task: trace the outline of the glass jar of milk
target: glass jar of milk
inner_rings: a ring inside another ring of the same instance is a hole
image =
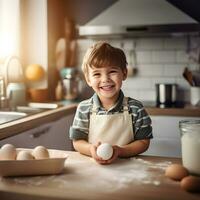
[[[200,120],[187,120],[185,121],[181,121],[179,122],[179,126],[181,134],[182,155],[182,158],[183,166],[187,168],[191,174],[193,174],[200,175]]]

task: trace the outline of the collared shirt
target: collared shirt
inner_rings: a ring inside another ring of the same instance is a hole
[[[83,139],[86,140],[88,139],[89,130],[90,116],[91,111],[93,106],[93,104],[95,104],[97,108],[97,113],[95,114],[102,115],[109,115],[118,113],[123,112],[123,103],[124,95],[122,91],[120,91],[118,99],[116,104],[108,110],[105,110],[102,106],[100,101],[96,93],[89,99],[83,101],[78,105],[74,119],[73,124],[70,128],[69,136],[70,134],[70,139],[75,140]],[[151,120],[149,116],[141,102],[135,99],[129,97],[128,99],[128,103],[129,113],[132,115],[133,129],[135,133],[134,138],[134,140],[149,139],[153,138],[151,122]]]

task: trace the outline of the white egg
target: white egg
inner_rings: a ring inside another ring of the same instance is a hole
[[[6,144],[2,146],[0,150],[0,160],[15,160],[16,156],[17,152],[16,154],[16,149],[14,145],[10,144]]]
[[[98,152],[96,152],[98,156],[102,158],[103,160],[107,160],[111,158],[113,154],[113,149],[111,145],[107,143],[102,143],[102,144],[98,146],[97,151]]]
[[[23,150],[21,150],[17,155],[16,160],[33,160],[34,158],[30,152]]]
[[[36,159],[44,159],[49,158],[49,153],[47,149],[43,146],[38,146],[36,147],[35,147],[32,153],[32,154],[35,158]]]

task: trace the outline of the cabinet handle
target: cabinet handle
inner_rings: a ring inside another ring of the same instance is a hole
[[[49,131],[51,127],[49,126],[50,127],[46,127],[42,129],[37,131],[34,133],[30,134],[30,137],[33,138],[37,138],[44,134],[46,134],[48,131],[49,133]]]

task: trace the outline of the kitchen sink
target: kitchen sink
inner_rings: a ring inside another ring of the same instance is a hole
[[[0,124],[6,123],[14,120],[22,118],[28,115],[26,114],[28,113],[21,112],[5,111],[0,111]]]
[[[57,108],[59,105],[55,103],[29,103],[28,106],[17,106],[15,111],[0,111],[0,125],[11,121],[15,120],[31,115],[42,112],[46,110],[53,109]]]

